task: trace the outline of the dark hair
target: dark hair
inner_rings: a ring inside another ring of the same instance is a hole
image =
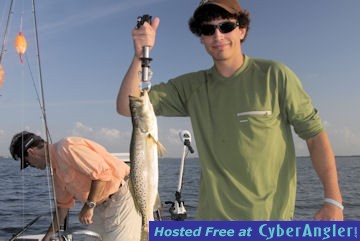
[[[226,19],[236,19],[239,24],[239,28],[246,28],[246,34],[242,40],[241,41],[241,42],[245,41],[249,28],[250,23],[250,19],[248,11],[243,11],[237,14],[232,14],[227,11],[224,9],[216,5],[210,4],[206,5],[205,5],[196,11],[194,13],[192,17],[190,18],[188,23],[190,31],[197,36],[201,36],[201,32],[200,28],[201,26],[204,22],[208,22],[219,18]]]
[[[25,131],[18,133],[13,136],[10,146],[10,152],[14,160],[20,159],[20,168],[23,169],[27,167],[28,163],[24,160],[27,155],[27,151],[29,148],[38,147],[40,148],[44,146],[45,141],[39,136],[38,136],[33,133]]]

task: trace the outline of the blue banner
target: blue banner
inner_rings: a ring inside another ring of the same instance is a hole
[[[217,241],[221,240],[225,241],[262,240],[269,240],[273,241],[284,240],[309,240],[313,241],[320,240],[360,240],[359,234],[360,222],[356,221],[154,221],[150,222],[149,237],[149,241],[181,241],[199,241],[203,240],[210,241]]]

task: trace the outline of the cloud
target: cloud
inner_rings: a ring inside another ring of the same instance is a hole
[[[328,121],[324,121],[324,125],[329,136],[330,141],[332,145],[335,155],[359,155],[360,153],[360,134],[358,130],[347,126],[340,126],[340,127],[333,124]]]
[[[178,133],[182,130],[178,129],[171,128],[167,130],[165,136],[164,141],[166,141],[166,143],[174,145],[175,144],[179,145],[180,143],[179,135]]]
[[[360,145],[360,136],[359,136],[347,127],[344,127],[344,128],[335,132],[336,134],[342,136],[342,138],[345,144],[349,145],[353,144]]]
[[[71,132],[72,136],[77,136],[93,138],[106,140],[111,141],[118,140],[125,137],[129,137],[131,133],[127,132],[122,132],[119,130],[114,128],[110,128],[102,127],[97,130],[93,128],[88,126],[81,122],[76,122]]]
[[[129,148],[130,140],[131,136],[131,132],[127,131],[122,131],[118,129],[102,127],[97,129],[92,127],[88,126],[81,122],[75,122],[73,127],[71,131],[71,135],[86,138],[94,141],[104,146],[110,152],[127,152]]]
[[[346,126],[339,126],[327,120],[323,120],[323,125],[328,135],[332,148],[335,155],[341,155],[345,156],[352,155],[360,155],[360,133],[357,128],[358,127],[353,128]],[[309,155],[308,149],[305,141],[301,139],[295,134],[293,134],[294,138],[294,142],[297,156],[305,156]]]
[[[71,132],[73,134],[71,135],[78,136],[91,136],[93,134],[93,130],[92,128],[87,126],[80,122],[76,122],[74,127]]]
[[[114,128],[111,129],[107,128],[101,128],[98,133],[100,136],[112,139],[116,139],[121,137],[121,132],[118,130]]]
[[[41,26],[41,31],[47,33],[51,31],[68,30],[72,28],[80,27],[85,25],[100,20],[98,19],[106,18],[121,13],[127,12],[132,9],[140,8],[146,6],[166,1],[167,0],[151,0],[135,1],[131,0],[111,1],[113,2],[108,1],[100,6],[96,1],[93,5],[90,0],[90,2],[84,1],[79,5],[73,4],[77,2],[72,0],[67,3],[75,9],[72,10],[68,8],[65,15],[63,10],[62,13],[58,21],[49,21]],[[58,1],[59,2],[49,6],[51,8],[57,8],[61,5],[58,4],[64,5],[64,2]],[[41,9],[44,11],[51,11],[51,9]],[[135,20],[134,23],[135,26]]]
[[[349,128],[345,126],[344,128],[334,130],[331,134],[331,135],[336,142],[336,148],[339,148],[342,155],[346,154],[347,151],[348,153],[349,154],[360,154],[360,135]],[[357,153],[349,153],[351,151],[355,151],[353,150],[357,150]]]

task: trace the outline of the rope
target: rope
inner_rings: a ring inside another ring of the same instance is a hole
[[[57,226],[56,228],[58,232],[58,236],[61,237],[61,233],[59,220],[59,216],[57,208],[57,201],[56,197],[54,181],[53,176],[53,169],[52,162],[50,158],[49,148],[50,138],[51,140],[50,135],[48,127],[46,115],[45,100],[43,84],[42,77],[41,61],[40,56],[40,51],[38,38],[36,13],[35,0],[32,0],[33,12],[35,31],[36,45],[37,55],[39,74],[39,79],[40,83],[42,110],[43,118],[43,122],[45,134],[45,140],[47,144],[45,146],[45,151],[46,161],[49,165],[50,176],[52,186],[53,194],[52,192],[53,201],[55,208],[55,215],[57,222]]]
[[[9,10],[6,24],[3,36],[2,46],[0,54],[0,64],[2,63],[3,55],[5,50],[5,46],[7,38],[8,28],[10,22],[12,11],[13,4],[14,0],[11,0]]]

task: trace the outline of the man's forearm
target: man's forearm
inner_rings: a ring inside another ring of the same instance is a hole
[[[139,72],[141,69],[141,60],[136,57],[135,56],[124,78],[123,79],[121,86],[118,93],[116,104],[117,112],[122,115],[129,116],[130,116],[129,101],[129,95],[135,96],[139,96],[140,95],[140,91],[139,87],[140,83]]]
[[[58,208],[57,210],[58,215],[57,216],[55,212],[54,215],[53,220],[44,238],[46,240],[52,237],[55,233],[59,231],[60,226],[64,223],[66,216],[67,218],[68,210],[70,209],[66,208]]]
[[[338,178],[335,158],[332,150],[330,142],[327,135],[325,130],[317,135],[307,140],[307,143],[314,168],[320,179],[323,185],[324,189],[324,197],[333,199],[340,203],[342,202],[342,199],[338,182]]]
[[[104,181],[97,180],[93,180],[91,184],[90,192],[88,198],[89,201],[96,202],[100,201],[100,199],[104,190],[106,186],[106,182]]]

